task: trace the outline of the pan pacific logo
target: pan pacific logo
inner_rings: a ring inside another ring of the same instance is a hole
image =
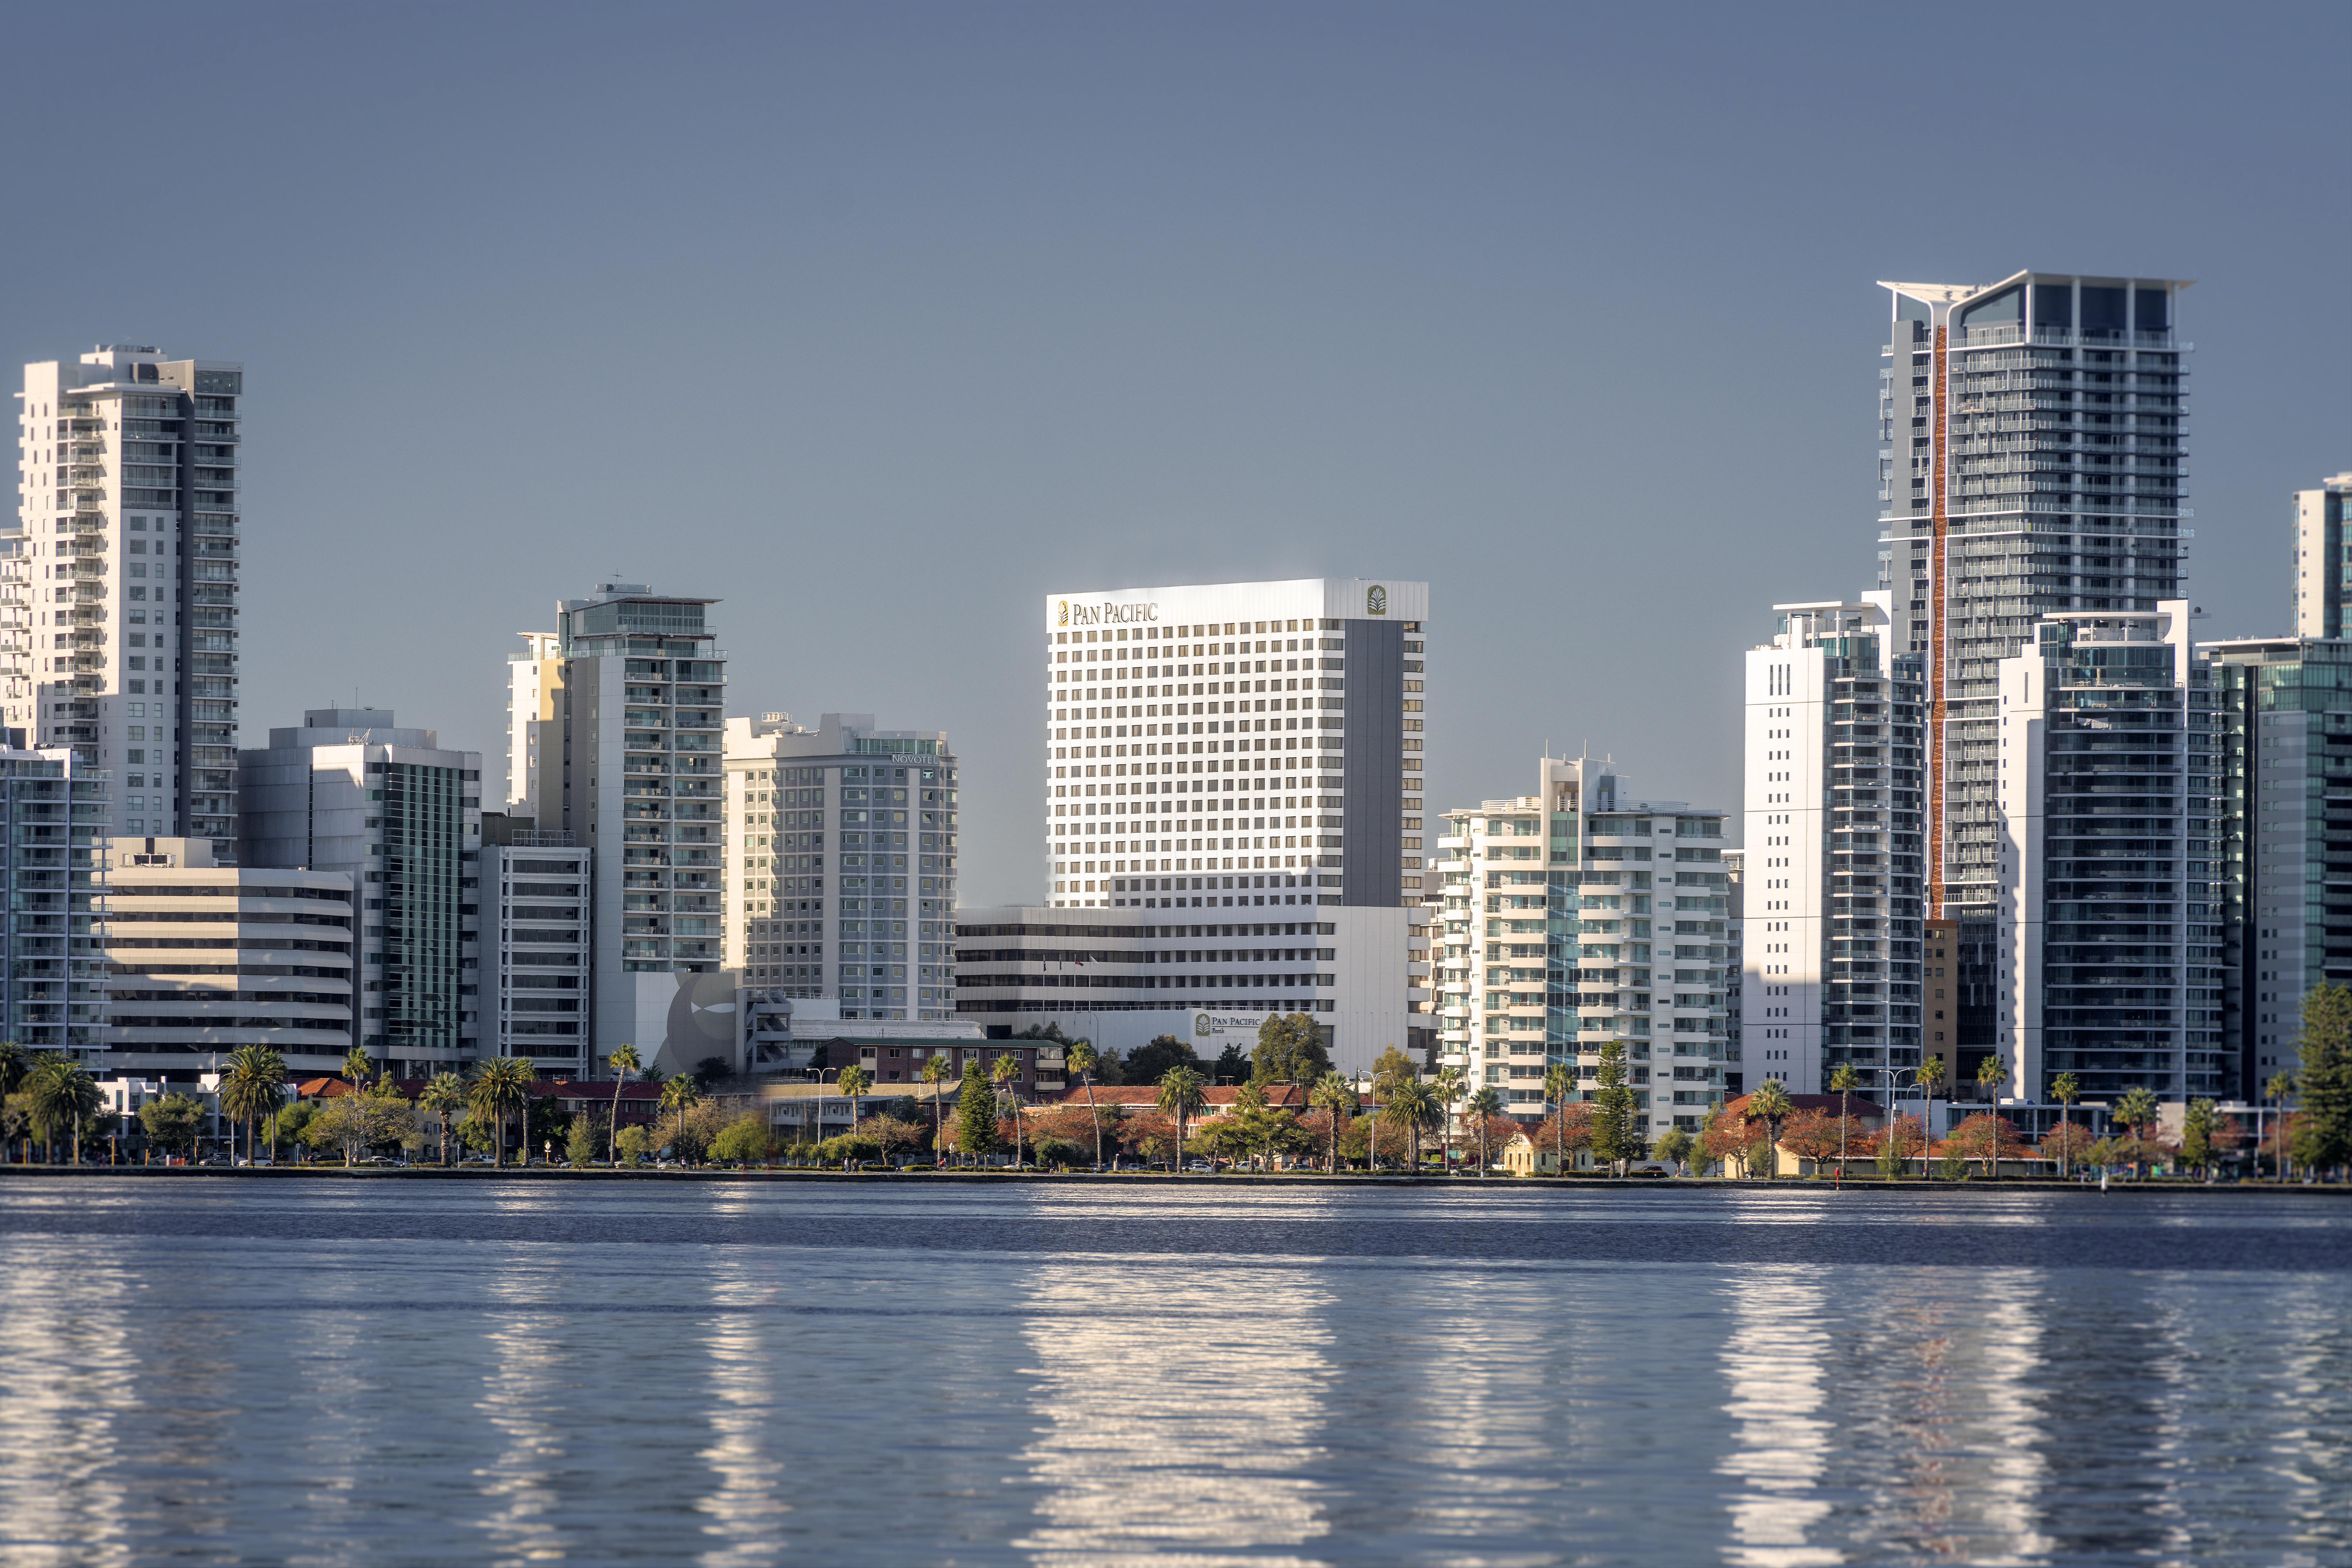
[[[1207,1037],[1212,1031],[1212,1018],[1207,1013],[1196,1014],[1194,1027],[1196,1036]]]
[[[1388,595],[1384,585],[1374,584],[1369,588],[1367,595],[1367,615],[1376,616],[1386,615]]]
[[[1068,601],[1060,601],[1058,607],[1058,626],[1067,627],[1070,619]]]

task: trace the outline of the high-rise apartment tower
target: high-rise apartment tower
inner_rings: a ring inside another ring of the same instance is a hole
[[[1895,649],[1926,656],[1928,915],[1980,922],[1991,918],[2000,844],[1995,768],[1999,662],[2023,650],[2040,616],[2062,612],[2151,612],[2179,593],[2183,554],[2184,344],[2175,339],[2176,303],[2185,281],[2022,271],[1985,286],[1889,282],[1893,331],[1885,353],[1879,415],[1883,585],[1893,590]]]
[[[525,634],[530,671],[509,669],[510,690],[535,703],[535,711],[510,715],[508,779],[510,814],[530,818],[536,830],[568,833],[593,855],[594,983],[592,1051],[601,1058],[620,1044],[633,1044],[650,1059],[682,987],[669,977],[719,970],[724,938],[724,660],[706,616],[713,599],[655,594],[644,584],[607,583],[585,598],[561,602],[557,634]]]
[[[27,363],[20,400],[20,497],[16,529],[0,545],[0,710],[37,746],[71,747],[78,765],[112,773],[115,833],[210,837],[223,858],[234,853],[238,832],[236,799],[238,475],[242,367],[235,363],[163,359],[151,347],[111,344],[68,361]]]
[[[2337,638],[2347,636],[2344,611],[2347,588],[2352,588],[2352,543],[2344,536],[2347,499],[2352,499],[2352,471],[2327,478],[2319,487],[2294,493],[2294,583],[2293,604],[2295,635],[2304,638]]]

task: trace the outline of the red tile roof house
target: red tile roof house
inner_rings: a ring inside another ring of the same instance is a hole
[[[1834,1119],[1842,1113],[1851,1116],[1864,1132],[1874,1132],[1885,1124],[1885,1111],[1878,1102],[1857,1092],[1851,1095],[1790,1094],[1787,1097],[1797,1114],[1816,1110]],[[1834,1168],[1834,1160],[1820,1164],[1786,1148],[1778,1147],[1778,1175],[1810,1175]],[[1724,1109],[1737,1115],[1749,1115],[1753,1093],[1729,1100]],[[1727,1175],[1745,1175],[1745,1162],[1736,1157],[1725,1163]],[[1760,1121],[1753,1126],[1757,1137],[1763,1134]],[[1854,1164],[1856,1156],[1849,1156],[1848,1164]]]

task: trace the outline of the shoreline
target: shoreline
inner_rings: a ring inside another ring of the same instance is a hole
[[[1849,1190],[1812,1178],[1788,1178],[1774,1182],[1723,1178],[1576,1176],[1505,1177],[1295,1173],[1172,1173],[1143,1172],[878,1171],[850,1172],[797,1169],[572,1169],[565,1166],[490,1167],[288,1165],[245,1168],[194,1166],[77,1166],[11,1163],[0,1166],[0,1181],[10,1177],[67,1179],[110,1176],[171,1179],[488,1180],[492,1181],[845,1184],[871,1184],[894,1183],[1166,1184],[1238,1186],[1330,1186],[1557,1191],[1586,1189],[1822,1193],[2001,1191],[2096,1193],[2096,1184],[2048,1177],[2003,1177],[1997,1181],[1858,1178]],[[2352,1186],[2248,1182],[2216,1184],[2166,1180],[2111,1183],[2108,1193],[2290,1194],[2352,1195]]]

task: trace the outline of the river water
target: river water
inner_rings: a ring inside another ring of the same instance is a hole
[[[0,1182],[0,1563],[64,1563],[1296,1564],[2352,1563],[2352,1204],[2294,1194],[1907,1193],[1150,1186],[26,1178]]]

